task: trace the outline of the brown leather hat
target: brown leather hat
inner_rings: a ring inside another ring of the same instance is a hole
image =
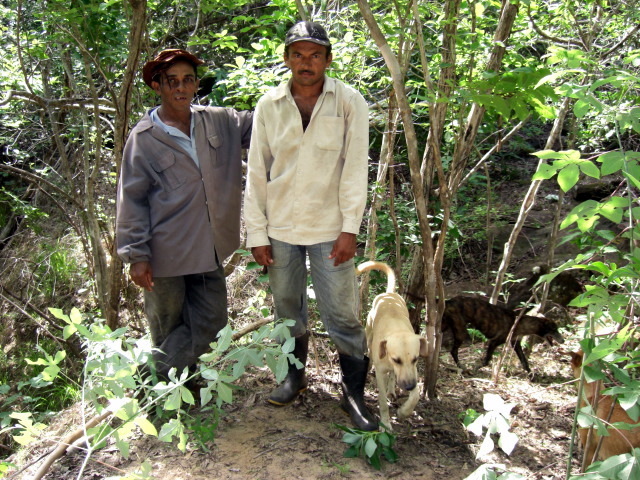
[[[194,55],[185,50],[179,49],[167,49],[162,51],[152,60],[147,62],[143,67],[142,74],[144,82],[150,87],[153,79],[159,72],[167,69],[179,61],[185,61],[193,65],[195,69],[198,65],[203,65],[205,62]]]

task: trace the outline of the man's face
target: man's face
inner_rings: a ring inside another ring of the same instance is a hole
[[[189,110],[191,102],[198,88],[199,81],[196,77],[196,73],[194,68],[190,63],[180,61],[161,73],[156,80],[152,81],[152,88],[160,95],[163,107],[174,110],[182,111]]]
[[[331,54],[327,56],[325,47],[309,41],[299,41],[290,45],[288,51],[285,55],[284,59],[285,63],[290,69],[292,73],[294,83],[303,86],[312,86],[323,81],[325,72],[332,60]]]

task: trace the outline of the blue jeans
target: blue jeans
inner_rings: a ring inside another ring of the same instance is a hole
[[[308,318],[307,305],[307,280],[306,257],[308,253],[310,264],[310,272],[322,322],[336,346],[339,353],[362,359],[366,351],[366,339],[363,326],[358,317],[357,309],[358,298],[354,263],[353,259],[334,267],[334,259],[327,259],[335,242],[328,242],[307,246],[293,245],[270,238],[274,263],[268,268],[270,285],[273,295],[276,319],[292,319],[297,322],[290,330],[292,336],[299,337],[307,331]]]
[[[199,356],[208,351],[210,343],[215,341],[219,332],[227,323],[227,296],[224,269],[220,266],[216,271],[173,277],[153,277],[154,286],[152,292],[144,291],[145,311],[150,329],[152,344],[158,349],[153,355],[158,375],[165,379],[171,367],[176,367],[178,375],[186,367],[192,368],[198,360]]]

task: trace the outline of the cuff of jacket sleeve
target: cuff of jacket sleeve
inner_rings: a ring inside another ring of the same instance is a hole
[[[343,219],[342,232],[357,234],[359,233],[361,224],[361,219],[355,220],[357,219]]]
[[[268,235],[266,231],[262,232],[247,233],[246,247],[249,248],[267,245],[270,245],[270,241]]]

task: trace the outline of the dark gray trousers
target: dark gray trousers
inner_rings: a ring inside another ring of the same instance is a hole
[[[224,270],[221,266],[215,271],[175,277],[153,277],[154,286],[152,292],[144,291],[145,311],[150,329],[152,343],[155,349],[153,356],[159,378],[166,379],[170,368],[175,367],[179,375],[186,366],[192,368],[197,362],[199,356],[208,351],[210,343],[215,340],[219,331],[227,325],[227,296]]]

